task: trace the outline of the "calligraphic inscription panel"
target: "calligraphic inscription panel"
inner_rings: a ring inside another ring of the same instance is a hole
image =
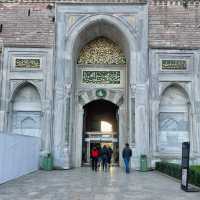
[[[40,68],[40,59],[32,58],[16,58],[15,63],[15,67],[18,68],[30,68],[34,69],[32,68],[36,69]]]
[[[174,60],[161,60],[161,70],[187,70],[187,61],[182,59],[178,59]]]
[[[82,71],[82,83],[89,84],[120,84],[120,71]]]

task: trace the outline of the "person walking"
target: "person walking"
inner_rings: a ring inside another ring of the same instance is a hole
[[[132,150],[130,148],[128,143],[126,143],[124,148],[122,152],[122,156],[124,161],[126,173],[130,173],[129,164],[130,159],[132,155]]]
[[[107,149],[106,145],[104,145],[101,152],[102,163],[102,167],[103,171],[106,171],[107,169],[108,155],[109,155],[108,148]]]
[[[108,148],[108,162],[109,168],[111,166],[111,162],[113,151],[110,145]]]
[[[99,169],[101,165],[101,155],[102,149],[100,143],[99,145],[98,143],[97,148],[99,152],[99,154],[97,166]]]
[[[93,171],[97,171],[97,167],[99,155],[100,155],[99,151],[96,147],[96,145],[92,150],[91,154],[92,164],[92,169]]]

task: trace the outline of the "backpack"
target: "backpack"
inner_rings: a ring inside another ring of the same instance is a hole
[[[102,157],[105,157],[103,158],[108,157],[109,153],[107,148],[103,148],[101,152]]]
[[[97,158],[99,154],[98,151],[99,150],[92,150],[92,156],[93,158]]]

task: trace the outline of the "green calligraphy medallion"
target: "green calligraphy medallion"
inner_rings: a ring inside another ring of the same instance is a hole
[[[106,90],[102,89],[98,89],[97,91],[96,89],[96,96],[98,97],[102,97],[100,98],[105,97],[106,97],[107,93]]]

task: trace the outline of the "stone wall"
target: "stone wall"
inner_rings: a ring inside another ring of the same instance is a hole
[[[0,0],[0,2],[18,2],[16,3],[0,3],[0,23],[3,27],[0,33],[0,39],[3,39],[5,46],[27,46],[48,47],[53,46],[55,35],[54,8],[54,3],[48,4],[51,2],[63,2],[67,3],[72,2],[77,3],[81,1],[73,1],[65,0],[61,1],[49,0],[37,0],[39,1],[28,0],[20,1],[22,0],[4,1]],[[163,48],[186,49],[196,49],[200,47],[200,11],[198,1],[190,2],[186,5],[183,4],[183,0],[176,1],[172,0],[170,1],[163,0],[159,1],[155,0],[150,0],[149,5],[149,48]],[[120,0],[121,3],[145,3],[145,0]],[[91,2],[99,3],[104,1],[97,0],[95,1],[83,0],[82,3]],[[108,3],[116,2],[116,0],[112,0]]]

